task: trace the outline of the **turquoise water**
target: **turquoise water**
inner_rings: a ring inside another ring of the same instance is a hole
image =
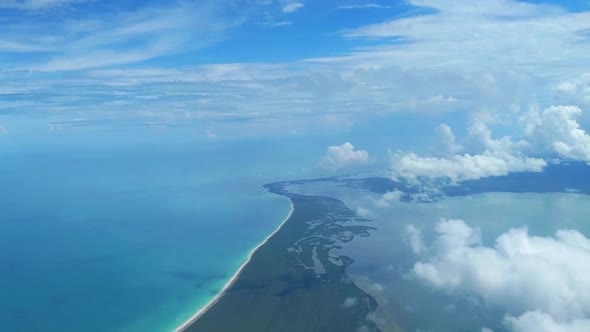
[[[48,146],[36,148],[0,150],[0,331],[52,332],[168,331],[180,324],[218,292],[247,256],[248,252],[273,231],[290,211],[288,199],[267,193],[260,185],[272,180],[272,166],[260,166],[273,156],[260,156],[251,149],[217,145],[200,147],[155,145],[112,148],[83,148]]]

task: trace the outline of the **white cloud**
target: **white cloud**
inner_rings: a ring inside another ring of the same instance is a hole
[[[535,145],[540,149],[549,150],[554,152],[558,155],[563,158],[586,161],[590,161],[590,136],[585,130],[580,127],[577,118],[581,115],[582,111],[578,106],[552,106],[541,112],[534,110],[528,113],[524,120],[526,127],[526,134]]]
[[[513,229],[498,237],[493,248],[482,245],[480,230],[470,227],[461,220],[443,220],[436,226],[437,238],[422,261],[416,262],[411,274],[416,278],[436,288],[449,292],[459,292],[478,296],[488,304],[503,308],[508,314],[506,321],[515,331],[531,332],[548,331],[583,331],[580,328],[589,326],[590,304],[590,240],[576,230],[559,230],[554,237],[541,237],[529,235],[527,229]]]
[[[439,142],[445,150],[447,152],[453,154],[460,152],[464,148],[456,142],[456,139],[454,134],[449,126],[445,124],[440,124],[436,129],[436,134]]]
[[[207,138],[210,139],[214,139],[218,138],[218,135],[211,131],[207,130],[206,133]]]
[[[525,157],[519,157],[504,153],[500,153],[484,152],[483,154],[473,155],[468,154],[451,156],[447,158],[427,157],[420,157],[413,153],[394,156],[391,169],[392,175],[396,178],[403,178],[414,180],[419,177],[434,178],[448,178],[455,182],[458,181],[478,179],[493,176],[503,176],[513,172],[523,172],[528,171],[539,172],[543,170],[547,163],[541,159]]]
[[[385,60],[385,56],[402,66],[423,67],[430,61],[429,67],[454,67],[458,69],[463,65],[463,72],[475,68],[481,69],[481,59],[490,58],[486,63],[487,68],[505,65],[520,69],[542,68],[550,71],[549,62],[556,61],[563,63],[565,67],[552,68],[562,74],[566,72],[578,75],[573,68],[581,65],[584,52],[588,50],[589,44],[581,42],[579,31],[590,28],[590,12],[569,13],[559,7],[506,0],[489,0],[473,2],[460,2],[452,0],[409,0],[410,5],[435,9],[437,14],[414,16],[366,26],[346,32],[346,36],[368,38],[401,38],[410,42],[400,47],[380,48],[374,52],[360,52],[355,55],[366,60]],[[535,49],[543,49],[544,52],[529,52]],[[568,48],[567,56],[562,47]],[[562,57],[556,59],[548,54]]]
[[[374,3],[365,3],[367,4],[347,5],[342,5],[337,7],[337,9],[384,9],[388,9],[393,8],[390,6],[382,5]]]
[[[369,156],[367,151],[363,150],[355,150],[354,146],[348,142],[338,146],[329,146],[326,156],[324,156],[320,162],[320,165],[325,168],[333,170],[338,170],[344,168],[358,166],[367,164],[369,161]]]
[[[5,40],[0,40],[0,50],[2,51],[23,53],[24,52],[39,52],[46,51],[46,49],[37,45],[30,44]]]
[[[509,105],[551,105],[555,86],[586,70],[590,45],[579,31],[590,28],[590,12],[570,13],[558,7],[503,0],[481,0],[476,5],[447,0],[414,0],[410,5],[432,7],[438,10],[427,15],[406,16],[344,32],[346,38],[384,38],[375,46],[364,46],[331,58],[325,57],[285,63],[245,63],[187,67],[124,69],[127,64],[183,53],[187,55],[231,35],[224,32],[245,22],[287,23],[282,20],[269,20],[256,5],[246,12],[227,10],[230,2],[205,1],[189,5],[185,2],[143,7],[136,11],[120,11],[106,17],[96,13],[85,19],[42,21],[16,19],[0,31],[0,48],[20,51],[43,52],[35,57],[12,57],[11,63],[3,64],[3,69],[24,69],[8,75],[0,72],[2,83],[17,86],[34,81],[41,87],[27,99],[29,112],[42,112],[51,106],[53,115],[74,110],[70,105],[52,100],[57,85],[61,93],[83,98],[77,90],[81,86],[88,87],[85,100],[78,104],[90,116],[116,118],[123,112],[128,117],[148,117],[187,122],[182,118],[175,120],[175,112],[195,111],[195,119],[217,121],[240,119],[234,126],[242,126],[246,123],[279,123],[287,118],[308,122],[293,129],[303,132],[307,123],[316,123],[324,116],[337,114],[354,122],[361,117],[384,116],[397,111],[440,113],[461,110],[487,110],[500,120],[513,121],[515,115],[499,116],[495,113],[506,113]],[[56,79],[29,69],[77,71]],[[587,87],[580,79],[574,81],[579,94]],[[287,2],[254,1],[268,5],[280,3],[279,12]],[[148,94],[154,98],[149,100],[134,97]],[[108,71],[87,69],[114,67]],[[116,102],[127,102],[124,108]],[[155,72],[149,76],[141,71]]]
[[[554,94],[565,104],[576,104],[583,105],[586,107],[590,107],[590,73],[585,73],[578,77],[572,78],[558,82],[556,86],[553,89]]]
[[[481,117],[488,112],[478,112],[468,131],[469,153],[455,154],[465,148],[457,143],[454,134],[449,126],[442,124],[436,128],[436,133],[443,156],[419,156],[414,153],[398,152],[392,155],[391,174],[394,178],[405,178],[411,180],[422,178],[448,178],[455,182],[493,176],[502,176],[514,172],[540,172],[547,164],[545,160],[528,155],[555,157],[573,160],[590,161],[590,136],[581,126],[577,119],[583,112],[578,106],[564,106],[550,106],[543,111],[533,108],[521,118],[523,140],[513,141],[511,137],[507,136],[496,139],[485,122],[489,122],[489,116]]]
[[[300,2],[290,2],[283,6],[283,13],[292,13],[299,10],[304,7],[304,4]]]
[[[514,142],[507,136],[497,139],[492,139],[492,133],[484,123],[475,123],[470,128],[470,136],[474,142],[478,143],[483,152],[475,154],[457,154],[444,157],[419,156],[414,153],[397,153],[392,156],[391,169],[391,175],[395,178],[405,178],[411,180],[415,180],[421,177],[428,178],[448,178],[453,182],[466,180],[479,179],[485,177],[506,175],[513,172],[523,172],[528,171],[541,172],[546,165],[544,160],[525,156],[521,150],[529,145],[525,141]],[[442,131],[448,143],[454,143],[454,136],[448,127],[439,127],[438,132]]]
[[[85,54],[62,57],[58,57],[50,60],[45,64],[34,69],[44,71],[66,71],[95,68],[139,62],[153,58],[172,51],[175,45],[172,43],[163,42],[159,44],[148,45],[144,48],[131,50],[127,53],[123,53],[117,50],[93,50]]]
[[[518,317],[507,317],[506,324],[515,332],[585,332],[590,331],[590,319],[577,319],[567,322],[558,322],[550,315],[537,311],[530,311]]]
[[[0,8],[16,9],[21,10],[25,10],[29,11],[50,9],[50,8],[67,6],[80,3],[88,2],[93,0],[0,0]]]
[[[375,217],[375,216],[374,212],[367,208],[360,206],[356,208],[356,214],[360,217],[364,218],[368,218],[370,219]]]
[[[8,131],[6,127],[7,126],[1,125],[0,126],[0,135],[3,135],[8,133]]]
[[[261,22],[258,24],[262,26],[273,27],[277,27],[288,26],[294,24],[290,21],[282,21],[269,20]]]
[[[413,225],[408,225],[406,228],[406,232],[408,240],[413,252],[416,254],[419,254],[423,252],[426,248],[423,241],[422,230]]]
[[[351,308],[357,305],[358,301],[358,299],[354,297],[347,297],[344,302],[343,305],[344,308]]]
[[[559,83],[557,87],[553,90],[558,93],[562,93],[568,95],[574,94],[577,92],[577,88],[578,84],[574,81],[568,80],[570,81],[564,81]]]
[[[382,195],[380,199],[375,201],[375,205],[376,205],[383,208],[388,207],[394,202],[399,202],[404,194],[404,192],[397,190],[393,190],[395,191],[389,191]]]
[[[36,61],[32,63],[19,63],[18,59],[7,68],[48,71],[82,70],[135,63],[162,56],[193,51],[215,43],[223,38],[223,32],[240,25],[245,20],[243,16],[221,14],[227,4],[173,2],[154,6],[142,6],[135,10],[122,9],[112,12],[107,9],[90,13],[84,19],[74,18],[59,20],[30,20],[28,15],[21,15],[3,24],[4,31],[0,32],[0,49],[16,52],[43,52],[43,56],[36,57]],[[85,1],[63,0],[37,0],[24,2],[8,1],[0,2],[0,6],[29,10],[44,10],[38,15],[44,15],[46,10],[56,7],[66,6]],[[29,39],[30,43],[22,42]]]

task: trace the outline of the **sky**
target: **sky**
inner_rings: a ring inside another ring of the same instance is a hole
[[[60,133],[137,128],[182,133],[199,140],[302,137],[335,136],[330,147],[355,146],[368,161],[392,159],[394,175],[409,177],[429,176],[431,161],[449,165],[438,174],[455,180],[541,168],[545,159],[557,158],[590,161],[589,137],[584,130],[590,123],[586,110],[590,105],[590,75],[587,68],[587,55],[590,50],[590,5],[588,1],[442,0],[367,1],[322,1],[254,0],[212,1],[0,0],[0,133],[4,142],[30,142]],[[493,168],[474,172],[457,169],[457,165],[491,163],[498,165]],[[327,168],[341,169],[351,160],[344,158],[341,167],[333,164]],[[335,151],[326,145],[324,159]]]

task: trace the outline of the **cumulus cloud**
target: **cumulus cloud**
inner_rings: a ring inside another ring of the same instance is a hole
[[[455,136],[452,130],[448,125],[444,124],[440,124],[436,129],[437,138],[443,149],[448,152],[454,154],[459,152],[464,148],[456,142]]]
[[[518,317],[508,317],[506,320],[506,324],[515,332],[585,332],[590,331],[590,319],[575,319],[569,322],[558,322],[550,315],[537,311],[531,311],[533,312],[528,312]]]
[[[550,331],[588,331],[590,312],[590,240],[578,231],[572,230],[560,230],[552,237],[531,236],[525,228],[510,230],[497,238],[493,247],[482,245],[480,230],[469,226],[463,220],[443,220],[436,227],[437,238],[422,260],[415,263],[411,273],[414,277],[436,288],[449,292],[458,292],[477,296],[487,303],[504,309],[507,313],[506,323],[515,331],[529,332]]]
[[[375,216],[374,212],[367,208],[358,206],[356,209],[356,213],[359,217],[366,218],[374,218]]]
[[[424,244],[422,234],[422,230],[413,225],[407,225],[406,230],[407,238],[412,249],[412,250],[415,254],[419,254],[423,252],[426,248]]]
[[[563,158],[586,161],[590,161],[590,136],[578,123],[577,118],[582,114],[582,110],[576,106],[552,106],[542,111],[534,110],[530,111],[525,117],[526,133],[529,138],[534,144],[541,149],[548,149]]]
[[[521,117],[522,140],[515,141],[509,136],[494,138],[492,132],[481,117],[475,117],[468,131],[469,148],[459,145],[451,128],[444,123],[435,128],[442,156],[420,156],[414,153],[406,153],[398,152],[392,155],[391,169],[393,178],[404,178],[414,181],[421,178],[447,178],[454,182],[493,176],[502,176],[514,172],[541,172],[547,163],[544,159],[529,156],[531,153],[536,156],[557,157],[570,160],[590,161],[590,135],[583,129],[578,120],[583,111],[577,106],[566,106],[560,105],[548,107],[542,111],[534,108]],[[467,149],[469,153],[458,154],[456,153]]]
[[[585,73],[578,77],[572,78],[567,79],[560,82],[553,88],[553,93],[561,100],[566,103],[583,105],[590,108],[590,73]]]
[[[395,202],[399,202],[404,195],[404,192],[397,190],[393,190],[395,191],[390,191],[382,195],[381,198],[375,201],[375,205],[379,207],[387,207],[391,205],[391,203]]]
[[[420,177],[431,178],[448,178],[454,182],[466,180],[478,179],[493,176],[503,176],[513,172],[522,172],[529,171],[540,172],[547,164],[545,160],[521,156],[517,156],[506,153],[491,151],[485,151],[484,153],[475,155],[468,154],[451,156],[446,158],[430,157],[420,157],[414,153],[400,154],[393,155],[392,161],[391,174],[397,178],[401,177],[411,180],[415,180]]]
[[[491,176],[503,176],[513,172],[523,172],[528,171],[541,172],[547,163],[543,159],[527,157],[522,151],[530,145],[524,141],[513,142],[507,135],[499,139],[494,139],[488,127],[483,122],[476,122],[469,129],[470,138],[483,152],[472,154],[468,153],[462,154],[450,154],[444,157],[420,156],[412,152],[408,153],[399,152],[392,155],[391,164],[391,175],[395,178],[403,178],[414,181],[420,178],[447,178],[454,182],[466,180],[478,179]],[[450,149],[459,149],[451,129],[443,124],[437,128],[437,134],[443,137],[443,144],[450,145]]]
[[[325,168],[333,170],[338,170],[344,168],[358,166],[366,164],[369,162],[369,156],[367,151],[363,150],[355,150],[354,146],[348,142],[338,146],[331,146],[328,148],[326,156],[324,156],[320,162],[320,165]]]
[[[285,4],[282,10],[283,10],[283,13],[291,13],[299,10],[304,7],[304,4],[300,2],[292,2]]]
[[[509,136],[505,136],[499,139],[493,139],[491,131],[485,123],[481,122],[474,122],[469,128],[469,136],[473,142],[481,148],[491,151],[510,154],[516,154],[524,150],[529,147],[529,142],[522,140],[514,142]]]
[[[357,305],[358,301],[359,300],[355,297],[347,297],[344,302],[343,305],[344,308],[351,308]]]

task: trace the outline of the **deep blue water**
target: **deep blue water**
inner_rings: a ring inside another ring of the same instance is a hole
[[[285,198],[268,193],[261,185],[272,179],[272,155],[257,153],[259,149],[219,144],[202,147],[154,145],[112,148],[80,148],[55,145],[36,148],[2,150],[0,168],[0,331],[44,332],[167,331],[181,323],[215,294],[245,259],[249,251],[274,230],[289,212],[290,204]]]

